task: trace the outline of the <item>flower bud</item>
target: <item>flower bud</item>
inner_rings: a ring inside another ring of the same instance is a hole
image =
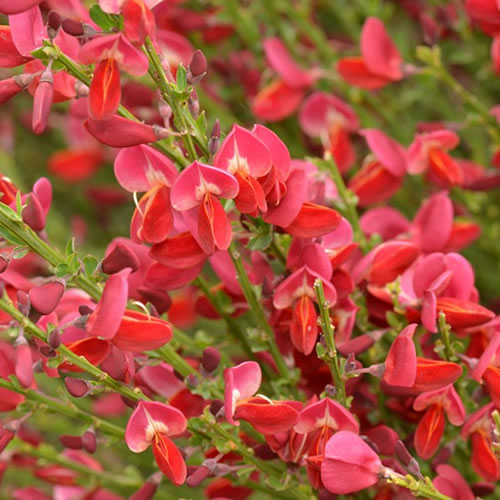
[[[27,204],[24,208],[22,212],[22,216],[23,220],[33,231],[38,232],[42,231],[45,227],[46,217],[45,212],[41,203],[38,197],[34,193],[30,193],[32,194],[27,198]]]
[[[114,274],[126,268],[130,268],[132,273],[138,270],[140,266],[140,262],[135,253],[122,243],[117,243],[111,251],[104,258],[101,265],[102,271],[107,274]]]
[[[198,49],[194,52],[193,56],[189,65],[189,69],[187,77],[189,83],[194,84],[198,83],[205,75],[207,71],[207,61],[205,56],[202,51]]]
[[[95,453],[97,447],[97,443],[96,436],[95,432],[91,430],[87,430],[83,435],[81,439],[83,447],[87,452],[92,454]]]
[[[39,351],[41,355],[47,358],[53,358],[57,356],[57,352],[51,347],[48,345],[44,345],[39,347]]]
[[[75,37],[80,36],[84,34],[83,24],[81,22],[72,20],[73,19],[64,19],[62,22],[62,29],[68,34]]]
[[[413,458],[413,457],[409,452],[404,443],[400,440],[399,439],[396,443],[395,448],[395,452],[397,457],[404,466],[407,466]]]
[[[224,406],[224,405],[223,401],[216,399],[212,401],[210,405],[210,413],[216,417]]]
[[[90,387],[87,381],[80,379],[69,377],[64,378],[64,383],[69,393],[74,397],[78,398],[86,396],[90,391]]]
[[[82,316],[90,315],[93,311],[89,306],[85,305],[81,305],[78,309],[79,314]]]
[[[83,445],[82,444],[82,438],[79,436],[65,435],[59,436],[59,440],[64,447],[71,449],[78,450],[82,449]]]
[[[32,308],[42,315],[46,315],[54,311],[58,305],[65,291],[65,283],[61,280],[57,279],[37,287],[33,287],[29,292],[29,296]]]
[[[48,339],[48,343],[51,348],[56,349],[61,345],[61,335],[59,331],[60,330],[55,329],[49,334]]]
[[[153,305],[156,310],[160,315],[168,311],[172,303],[171,299],[167,292],[146,287],[139,287],[137,290],[144,299],[148,302]]]
[[[216,370],[220,362],[221,357],[220,353],[216,348],[212,347],[207,347],[203,352],[201,362],[202,366],[206,371],[206,372],[210,373]]]
[[[46,128],[53,99],[54,90],[53,85],[53,76],[51,70],[46,70],[42,75],[39,83],[35,91],[33,107],[32,126],[33,132],[38,135],[42,133]]]
[[[218,151],[220,143],[220,133],[221,129],[219,120],[217,118],[212,129],[211,136],[209,140],[208,145],[209,152],[212,156],[213,155]]]
[[[62,18],[58,13],[54,11],[50,11],[47,18],[47,32],[50,39],[54,39],[57,35],[58,31],[61,26],[62,22]]]
[[[132,495],[130,496],[130,500],[152,500],[162,479],[162,473],[155,473],[147,479],[143,486]]]

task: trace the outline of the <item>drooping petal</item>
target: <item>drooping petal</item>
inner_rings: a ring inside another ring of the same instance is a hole
[[[293,309],[293,314],[290,329],[291,340],[294,348],[306,355],[309,355],[315,347],[318,334],[317,314],[312,300],[306,295],[302,295],[296,302]]]
[[[438,449],[444,430],[445,425],[444,412],[442,406],[437,404],[434,404],[429,407],[421,420],[420,420],[416,430],[414,440],[415,448],[419,456],[425,460],[429,459]]]
[[[174,484],[178,486],[183,484],[185,482],[187,473],[187,468],[182,455],[178,448],[175,445],[166,435],[162,434],[156,433],[153,442],[153,453],[158,466],[162,473]]]
[[[209,194],[205,196],[199,210],[198,219],[198,242],[203,250],[208,254],[212,254],[216,249],[221,250],[227,250],[232,240],[232,231],[230,221],[220,201],[214,196]]]
[[[88,102],[89,106],[89,115],[92,120],[108,120],[114,115],[119,106],[121,98],[121,93],[120,74],[118,64],[113,58],[101,60],[96,67],[90,87]]]
[[[415,383],[417,367],[416,349],[413,340],[413,336],[418,324],[410,324],[398,335],[392,344],[385,361],[385,369],[383,379],[387,384],[405,387],[412,387]]]

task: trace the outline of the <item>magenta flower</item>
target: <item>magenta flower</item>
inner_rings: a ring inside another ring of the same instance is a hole
[[[166,477],[176,485],[180,485],[185,482],[187,470],[182,454],[169,437],[181,434],[186,430],[187,422],[182,412],[169,405],[157,402],[140,401],[138,405],[130,417],[125,432],[125,441],[130,450],[136,453],[142,453],[152,444],[154,457],[159,468]]]
[[[257,362],[249,361],[224,370],[224,376],[225,387],[224,394],[224,409],[226,420],[233,425],[239,425],[238,419],[246,420],[254,426],[256,430],[264,434],[273,434],[291,429],[297,422],[299,414],[296,408],[300,403],[281,401],[273,401],[263,396],[258,395],[254,397],[261,384],[261,370]]]
[[[233,175],[217,168],[200,163],[196,161],[184,170],[177,178],[171,190],[171,202],[173,207],[183,213],[194,237],[205,252],[211,255],[216,249],[224,250],[228,248],[232,238],[232,233],[230,221],[219,198],[231,199],[236,197],[239,191],[238,181]]]

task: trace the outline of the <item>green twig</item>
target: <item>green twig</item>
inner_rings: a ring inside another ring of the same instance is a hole
[[[317,300],[319,306],[321,319],[321,326],[326,344],[327,348],[326,356],[327,362],[337,391],[335,397],[340,404],[347,407],[345,383],[341,371],[335,343],[334,332],[334,328],[331,322],[329,310],[329,305],[326,300],[324,293],[323,283],[320,279],[316,279],[314,284]]]

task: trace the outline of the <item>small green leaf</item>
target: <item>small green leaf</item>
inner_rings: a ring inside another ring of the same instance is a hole
[[[27,255],[29,253],[30,249],[26,247],[22,246],[17,246],[19,247],[14,248],[12,256],[13,259],[20,259]]]
[[[115,28],[121,28],[121,20],[120,16],[106,13],[102,10],[100,6],[96,4],[91,7],[89,13],[92,20],[100,27],[105,31],[109,31]]]
[[[264,250],[268,248],[272,241],[273,236],[271,232],[265,234],[259,234],[253,237],[249,240],[247,244],[247,248],[251,250]]]
[[[83,259],[84,270],[87,275],[90,275],[94,273],[97,268],[99,261],[95,256],[91,255],[86,255]]]
[[[19,216],[22,217],[22,213],[24,206],[22,202],[21,193],[22,192],[18,191],[16,193],[16,211]]]
[[[74,237],[69,240],[68,241],[65,247],[65,255],[68,256],[69,256],[75,253],[76,252],[75,247],[75,239]]]
[[[186,89],[187,85],[187,72],[185,67],[180,63],[177,69],[177,75],[176,77],[178,90],[180,91],[184,91]]]

